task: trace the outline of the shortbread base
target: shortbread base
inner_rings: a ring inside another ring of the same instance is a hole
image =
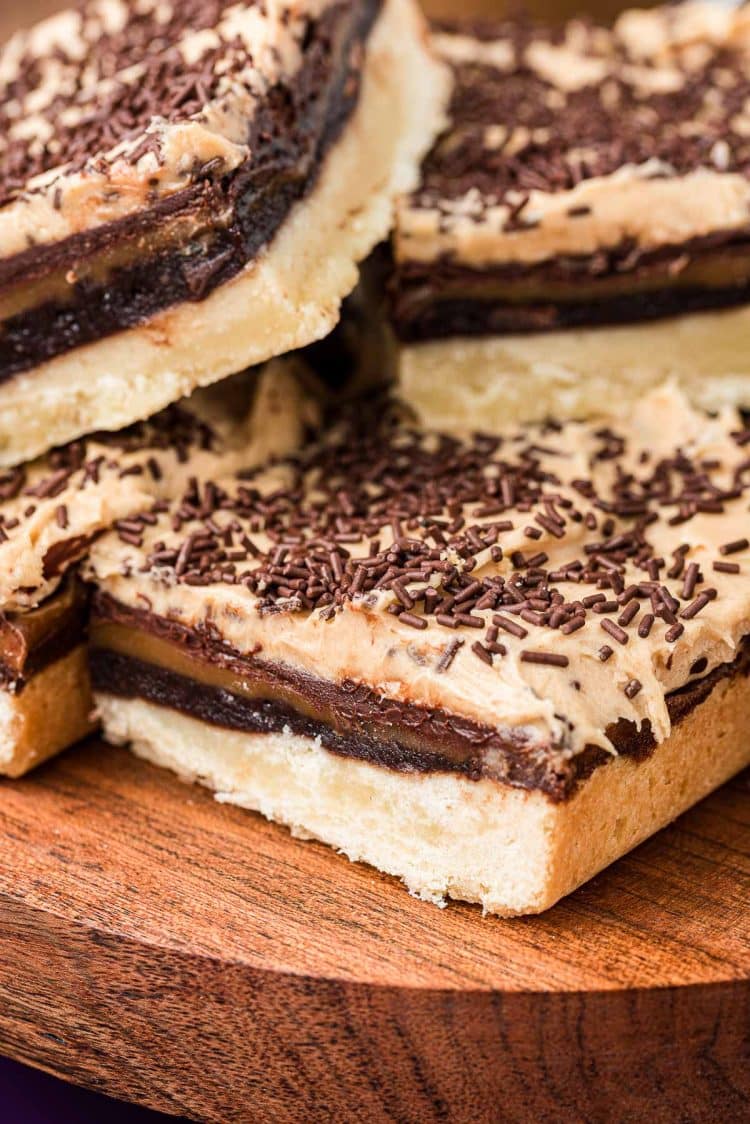
[[[326,158],[317,186],[292,212],[268,248],[237,277],[199,303],[183,303],[135,328],[67,353],[14,378],[0,388],[0,465],[18,464],[54,446],[99,429],[114,430],[151,415],[196,388],[324,337],[336,323],[342,299],[354,288],[358,275],[357,265],[390,229],[395,196],[415,186],[420,161],[441,122],[450,84],[447,72],[428,51],[424,24],[411,0],[387,0],[368,44],[359,103],[340,140]]]
[[[19,777],[89,734],[96,728],[92,718],[94,709],[89,678],[85,645],[80,645],[33,676],[18,695],[0,690],[0,775]]]
[[[726,405],[750,408],[750,306],[633,325],[508,336],[464,337],[397,346],[396,364],[401,397],[413,408],[424,426],[447,430],[493,430],[508,424],[556,419],[585,418],[611,411],[614,399],[624,411],[648,391],[670,380],[680,386],[696,406],[711,411]]]
[[[489,780],[475,782],[450,774],[406,774],[332,754],[314,739],[286,734],[245,734],[216,727],[143,700],[101,695],[96,699],[108,741],[130,745],[137,755],[213,789],[218,800],[251,809],[291,828],[293,835],[324,841],[349,857],[401,878],[413,894],[442,906],[448,897],[481,904],[486,912],[507,916],[537,913],[546,909],[662,827],[750,762],[750,744],[746,722],[750,682],[744,675],[718,683],[710,696],[679,724],[648,760],[639,763],[620,757],[596,770],[569,801],[555,804],[541,793],[511,788]]]

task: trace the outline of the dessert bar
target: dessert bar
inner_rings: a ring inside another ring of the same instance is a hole
[[[389,318],[397,340],[401,392],[428,425],[495,425],[507,421],[590,415],[608,410],[613,385],[630,402],[669,377],[678,381],[696,404],[710,410],[724,404],[749,406],[750,276],[750,10],[700,2],[623,13],[612,29],[574,20],[560,30],[516,20],[477,27],[438,27],[432,42],[456,75],[449,124],[424,162],[420,186],[402,201],[397,214]]]
[[[151,420],[115,434],[100,434],[62,447],[26,465],[0,472],[0,774],[20,775],[93,729],[93,710],[86,657],[88,599],[74,571],[98,535],[115,525],[126,540],[136,531],[128,517],[163,502],[163,497],[179,494],[194,473],[223,472],[297,448],[316,417],[314,401],[287,367],[278,372],[273,365],[260,376],[242,375],[173,406]]]
[[[378,400],[351,408],[297,455],[221,478],[192,479],[181,496],[158,512],[96,541],[86,570],[94,585],[90,664],[106,737],[215,790],[219,799],[248,807],[403,879],[413,892],[440,903],[447,896],[481,903],[486,910],[509,915],[543,910],[653,832],[750,761],[745,716],[750,695],[748,498],[750,436],[731,409],[712,419],[693,409],[674,387],[664,387],[603,423],[546,423],[463,439],[415,426],[398,404]]]
[[[336,321],[340,301],[357,281],[356,263],[388,232],[394,195],[414,185],[418,163],[442,118],[450,76],[428,51],[423,23],[411,0],[273,0],[269,3],[190,0],[90,0],[13,37],[0,54],[0,464],[14,465],[96,429],[115,430],[154,413],[192,390],[324,336]]]

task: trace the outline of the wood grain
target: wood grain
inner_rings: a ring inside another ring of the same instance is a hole
[[[0,1051],[79,1083],[165,1110],[207,1120],[591,1120],[654,1121],[747,1120],[750,1102],[750,773],[743,776],[545,916],[517,921],[484,918],[472,907],[452,906],[444,911],[412,899],[397,883],[242,811],[217,805],[210,796],[120,752],[91,743],[20,782],[0,784]]]

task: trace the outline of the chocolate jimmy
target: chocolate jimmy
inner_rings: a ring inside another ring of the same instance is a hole
[[[686,571],[681,594],[683,600],[689,600],[692,598],[697,582],[698,584],[700,570],[697,563],[691,561]]]
[[[642,618],[638,626],[638,636],[645,640],[649,635],[655,619],[654,615],[650,613],[646,613]]]
[[[569,635],[577,631],[581,628],[585,626],[585,618],[580,615],[575,615],[560,626],[560,630],[564,635]]]
[[[627,644],[629,638],[627,632],[621,627],[609,619],[605,619],[600,622],[600,627],[616,640],[619,644],[623,645]]]
[[[595,603],[591,608],[594,613],[598,615],[603,614],[610,614],[616,612],[619,607],[619,603],[615,600],[609,601],[605,600],[600,602]]]
[[[622,627],[626,627],[631,624],[640,611],[641,606],[637,600],[634,599],[629,601],[626,607],[617,618],[617,623]]]
[[[493,655],[489,648],[484,645],[480,641],[476,641],[471,647],[472,652],[485,663],[492,667],[493,661]]]
[[[528,634],[528,630],[524,629],[520,624],[508,618],[498,614],[493,616],[493,623],[500,628],[520,639],[524,639]]]
[[[688,605],[681,611],[680,617],[687,620],[695,618],[712,600],[711,592],[716,591],[702,591],[689,605]]]
[[[713,561],[712,566],[714,571],[725,574],[736,574],[740,573],[740,567],[738,563],[734,563],[719,561]]]
[[[456,639],[447,645],[437,665],[438,672],[447,672],[450,668],[457,655],[464,643],[462,639]]]
[[[750,547],[750,541],[745,537],[723,544],[719,548],[719,553],[725,556],[744,551]]]
[[[563,668],[569,666],[569,658],[565,655],[536,650],[523,649],[520,654],[520,658],[522,662],[539,665],[543,665]]]

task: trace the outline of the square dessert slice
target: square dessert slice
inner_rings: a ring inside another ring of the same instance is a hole
[[[394,195],[413,186],[421,158],[442,118],[450,74],[427,50],[425,28],[412,0],[273,0],[269,3],[189,0],[90,0],[14,37],[0,53],[0,464],[13,465],[95,429],[117,429],[152,414],[196,388],[324,336],[336,321],[340,301],[357,281],[356,263],[389,231]]]
[[[96,536],[115,525],[126,540],[135,537],[141,522],[133,523],[127,518],[182,490],[193,473],[220,472],[299,447],[308,421],[314,421],[314,402],[288,369],[238,376],[167,409],[149,421],[115,434],[102,434],[67,445],[24,466],[0,472],[0,774],[18,776],[91,731],[93,709],[86,657],[87,598],[74,573]]]
[[[107,738],[214,789],[220,799],[245,806],[402,878],[412,891],[429,899],[461,898],[503,915],[541,911],[663,825],[750,761],[747,725],[750,616],[750,544],[747,539],[750,439],[733,413],[707,419],[669,387],[605,424],[548,424],[461,439],[414,427],[388,402],[354,408],[298,455],[223,479],[197,480],[134,536],[108,533],[92,549],[87,573],[96,585],[90,643],[96,697]]]
[[[699,2],[622,14],[611,30],[574,20],[560,30],[511,21],[470,31],[456,27],[435,31],[433,45],[453,67],[456,81],[448,127],[424,162],[420,187],[401,202],[397,218],[389,316],[398,340],[401,392],[429,425],[492,425],[505,420],[590,415],[608,408],[612,385],[631,401],[666,378],[676,378],[695,402],[708,410],[723,404],[750,405],[750,180],[750,10]]]

